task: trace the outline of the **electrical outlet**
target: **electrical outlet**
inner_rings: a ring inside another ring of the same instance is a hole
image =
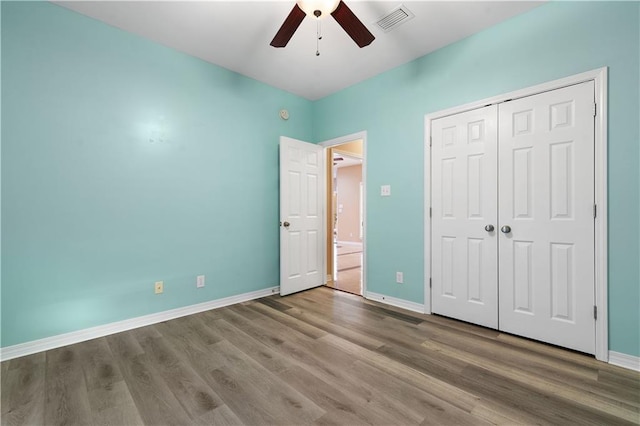
[[[381,188],[381,196],[390,196],[391,194],[391,189],[390,185],[382,185]]]
[[[155,294],[159,294],[163,293],[163,281],[159,281],[155,282]]]
[[[404,283],[403,282],[403,272],[396,272],[396,282],[400,284]]]
[[[205,286],[205,275],[198,275],[196,281],[196,286],[197,288],[201,288]]]

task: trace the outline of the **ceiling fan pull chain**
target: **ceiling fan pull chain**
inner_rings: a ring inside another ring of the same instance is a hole
[[[321,24],[320,20],[317,20],[317,38],[316,43],[317,41],[317,47],[316,56],[318,56],[320,55],[319,48],[319,42],[322,38],[321,33]]]

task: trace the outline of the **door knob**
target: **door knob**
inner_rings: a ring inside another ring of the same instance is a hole
[[[504,232],[502,233],[507,234],[511,232],[511,227],[507,225],[505,225],[501,227],[501,232]]]
[[[487,224],[489,225],[486,225],[484,229],[488,232],[493,232],[495,228],[494,227],[492,224]]]
[[[291,225],[290,224],[288,221],[285,221],[283,224],[284,227],[287,228]]]

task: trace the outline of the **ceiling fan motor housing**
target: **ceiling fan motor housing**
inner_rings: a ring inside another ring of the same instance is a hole
[[[320,20],[330,15],[334,18],[337,22],[360,48],[367,46],[376,38],[373,35],[342,0],[298,0],[269,45],[278,48],[285,47],[306,16],[309,16],[318,21],[318,25]],[[318,40],[320,39],[320,32],[318,26]],[[316,56],[320,55],[317,51]]]
[[[298,0],[297,3],[298,5],[308,16],[317,18],[318,19],[322,19],[330,15],[338,6],[339,0]]]

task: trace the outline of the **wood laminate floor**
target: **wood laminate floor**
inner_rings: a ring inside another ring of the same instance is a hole
[[[214,310],[1,363],[1,421],[3,425],[198,425],[202,424],[297,425],[343,424],[422,425],[547,424],[607,425],[640,423],[640,374],[599,362],[590,357],[437,316],[415,314],[326,288],[320,288],[282,298],[276,296]]]

